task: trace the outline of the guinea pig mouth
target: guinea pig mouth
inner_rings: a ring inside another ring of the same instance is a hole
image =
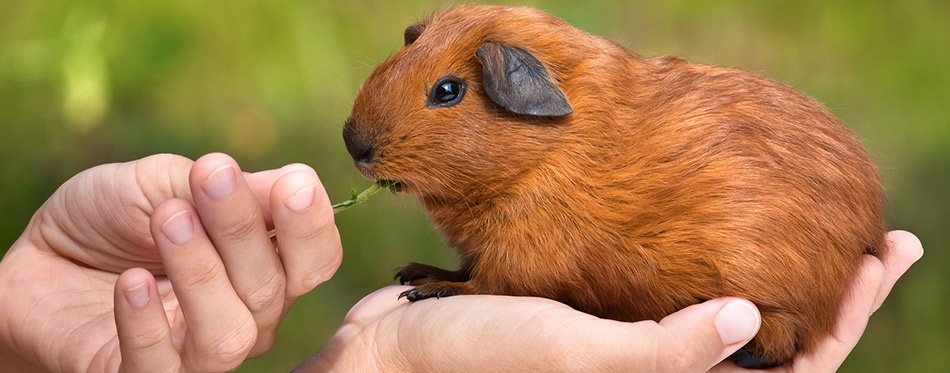
[[[405,186],[406,185],[401,182],[396,181],[392,180],[377,180],[377,183],[381,185],[387,185],[391,188],[390,189],[394,194],[397,193],[401,192],[405,190]]]
[[[406,191],[406,184],[402,182],[390,179],[380,178],[370,165],[364,163],[356,162],[356,167],[360,174],[367,179],[374,180],[379,185],[390,189],[394,194],[397,193]]]

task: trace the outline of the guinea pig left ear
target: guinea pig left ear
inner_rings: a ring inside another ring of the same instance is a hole
[[[496,103],[517,114],[540,116],[562,116],[574,112],[563,92],[555,86],[541,62],[528,52],[522,49],[493,42],[487,42],[476,50],[476,55],[483,67],[483,84],[488,95]]]
[[[426,26],[424,23],[417,23],[407,27],[404,32],[404,46],[408,46],[412,44],[421,34],[424,30]]]

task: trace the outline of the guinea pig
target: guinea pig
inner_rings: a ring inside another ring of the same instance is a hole
[[[403,47],[374,69],[360,89],[342,134],[357,168],[367,179],[394,182],[396,192],[416,196],[432,223],[460,254],[461,269],[452,271],[412,262],[395,276],[415,288],[402,294],[411,301],[466,294],[494,294],[548,297],[595,316],[624,321],[657,320],[684,307],[716,297],[733,296],[750,299],[762,315],[760,331],[735,359],[742,367],[773,366],[790,360],[797,352],[809,352],[835,325],[839,305],[860,254],[880,255],[885,251],[884,191],[873,161],[853,134],[822,105],[786,85],[737,69],[689,63],[676,57],[645,58],[607,40],[583,32],[553,16],[530,8],[466,5],[440,11],[405,29]]]

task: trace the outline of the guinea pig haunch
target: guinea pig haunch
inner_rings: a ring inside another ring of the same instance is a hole
[[[460,253],[461,267],[456,272],[411,262],[396,277],[415,286],[404,294],[410,301],[464,294],[498,294],[549,297],[596,316],[625,321],[657,320],[689,305],[720,296],[739,296],[755,302],[762,314],[761,330],[736,361],[745,366],[772,365],[787,361],[800,351],[810,351],[834,326],[839,303],[860,255],[884,253],[883,189],[875,167],[857,138],[819,103],[778,82],[741,70],[689,63],[674,57],[644,58],[612,42],[585,33],[548,14],[528,8],[464,5],[437,13],[405,30],[404,47],[374,69],[360,90],[342,133],[359,171],[369,179],[393,181],[400,193],[416,195],[431,221]]]

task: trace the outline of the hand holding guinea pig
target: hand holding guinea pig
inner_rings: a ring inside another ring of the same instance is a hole
[[[750,338],[724,345],[742,336],[758,319],[743,316],[743,300],[719,298],[679,310],[657,322],[647,321],[624,323],[590,316],[559,303],[531,297],[477,296],[448,297],[435,301],[409,303],[395,299],[408,286],[389,286],[365,297],[349,311],[341,327],[318,352],[295,371],[355,371],[492,372],[496,371],[597,372],[603,371],[644,372],[743,371],[731,362],[722,360]],[[810,352],[797,354],[792,361],[773,372],[832,372],[838,368],[861,337],[869,317],[882,303],[898,279],[923,252],[918,239],[908,232],[893,231],[886,235],[890,249],[881,260],[869,255],[862,256],[842,301],[837,326]]]
[[[809,353],[833,329],[844,290],[861,254],[885,255],[882,187],[874,165],[856,137],[819,103],[780,83],[740,70],[688,63],[673,57],[646,59],[614,43],[586,34],[547,14],[532,9],[466,5],[440,12],[406,29],[404,47],[375,69],[360,91],[343,131],[348,151],[365,177],[396,182],[397,190],[417,196],[433,223],[460,253],[462,267],[454,272],[412,262],[396,275],[416,287],[404,293],[411,301],[462,294],[500,294],[548,297],[595,316],[624,321],[658,320],[689,305],[725,295],[750,299],[762,313],[759,334],[734,358],[743,367],[765,367],[784,363],[800,352]]]

